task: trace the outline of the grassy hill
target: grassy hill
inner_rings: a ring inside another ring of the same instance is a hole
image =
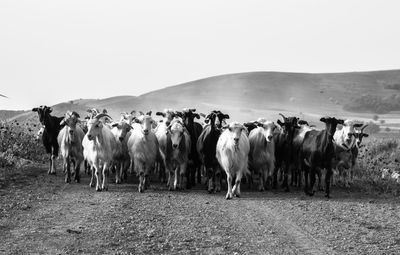
[[[193,107],[204,113],[214,109],[220,109],[230,114],[232,119],[240,121],[250,120],[262,116],[267,118],[276,119],[279,112],[286,114],[295,114],[316,122],[319,116],[328,115],[365,119],[370,119],[374,113],[371,109],[359,104],[359,98],[372,95],[381,98],[390,98],[395,103],[400,97],[400,70],[384,71],[318,74],[271,72],[257,72],[230,74],[206,78],[150,92],[137,97],[133,96],[119,96],[102,99],[81,99],[66,103],[61,103],[53,106],[55,115],[60,115],[69,110],[75,110],[85,116],[86,109],[94,107],[107,110],[112,117],[117,118],[122,111],[141,110],[146,111],[151,109],[157,111],[166,108],[180,109],[186,107]],[[399,116],[399,112],[392,112],[385,117],[395,120]]]

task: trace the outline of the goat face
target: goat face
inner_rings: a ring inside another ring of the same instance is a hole
[[[236,146],[238,146],[242,131],[244,131],[247,129],[243,125],[237,122],[233,122],[226,126],[224,126],[224,130],[225,129],[227,128],[231,133],[232,138],[233,140],[233,144]]]
[[[183,112],[182,117],[183,121],[186,126],[192,126],[195,118],[199,119],[200,117],[200,115],[196,113],[195,114],[196,109],[184,109]]]
[[[68,111],[65,115],[64,119],[60,122],[60,125],[66,125],[68,130],[68,134],[70,141],[73,141],[75,139],[75,135],[76,125],[79,121],[79,114],[75,112],[72,112]]]
[[[144,135],[148,135],[150,132],[152,128],[154,121],[151,116],[147,115],[143,115],[137,118],[138,123],[140,123],[142,131],[142,132]]]
[[[354,136],[356,143],[355,143],[358,148],[362,147],[361,146],[362,141],[363,137],[368,137],[369,135],[365,133],[361,132],[356,132],[351,134]]]
[[[220,111],[213,110],[210,114],[206,116],[205,123],[209,123],[211,120],[211,125],[214,124],[216,128],[220,128],[219,129],[226,125],[226,119],[229,119],[229,115],[228,114],[224,114]]]
[[[167,131],[170,135],[173,149],[177,149],[178,148],[183,136],[184,136],[185,129],[182,122],[178,120],[173,120],[169,126],[168,127]]]
[[[129,124],[124,121],[120,121],[120,123],[116,123],[111,126],[114,128],[116,128],[116,137],[118,137],[118,140],[122,142],[125,138],[127,134],[132,128]]]
[[[176,115],[176,112],[171,109],[164,109],[164,112],[156,112],[156,115],[161,116],[163,117],[163,121],[167,126],[170,125],[171,121],[173,120]]]
[[[333,138],[333,136],[336,130],[337,125],[339,124],[343,125],[344,124],[344,120],[333,118],[335,117],[324,117],[320,119],[320,121],[325,123],[326,125],[326,131],[330,140],[334,139]]]
[[[42,125],[45,125],[46,122],[49,117],[51,112],[52,112],[52,108],[51,107],[43,106],[39,106],[41,107],[34,108],[31,110],[38,113],[39,119]]]
[[[274,122],[268,121],[266,121],[262,123],[258,122],[257,125],[257,126],[262,127],[263,131],[263,134],[267,142],[271,142],[273,137],[274,132],[276,129],[277,128]]]
[[[277,123],[281,126],[284,133],[285,134],[291,139],[293,138],[296,129],[300,128],[299,123],[298,125],[299,119],[296,117],[286,117],[282,114],[280,114],[283,118],[284,122],[282,122],[279,120],[277,120]]]
[[[95,118],[96,119],[90,119],[87,124],[88,124],[88,129],[87,136],[89,140],[93,140],[102,133],[103,123],[99,120]]]

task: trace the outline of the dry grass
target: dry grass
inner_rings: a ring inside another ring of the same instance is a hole
[[[382,179],[382,169],[386,168],[389,169],[399,171],[400,167],[400,158],[399,143],[397,139],[390,137],[374,139],[370,139],[364,143],[365,146],[360,151],[359,156],[357,161],[358,165],[355,170],[355,185],[361,188],[367,192],[375,192],[400,196],[400,184],[393,179]]]

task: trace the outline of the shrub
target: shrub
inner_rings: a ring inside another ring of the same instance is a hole
[[[365,146],[360,151],[358,160],[358,166],[355,170],[355,179],[359,181],[360,186],[369,191],[376,191],[382,193],[387,193],[395,195],[400,195],[400,184],[396,183],[396,181],[391,179],[382,179],[381,177],[383,168],[388,168],[394,170],[400,169],[400,159],[399,142],[394,139],[372,139],[365,142]]]
[[[37,124],[31,123],[20,123],[15,121],[13,122],[0,122],[0,167],[10,167],[14,166],[16,162],[20,159],[25,159],[37,162],[46,162],[46,154],[42,145],[41,141],[36,140],[35,136],[38,130]]]

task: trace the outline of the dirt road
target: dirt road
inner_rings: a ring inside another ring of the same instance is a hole
[[[235,198],[230,201],[224,200],[225,192],[210,195],[203,189],[169,192],[160,184],[153,184],[151,189],[142,194],[137,193],[137,184],[133,184],[134,176],[130,179],[128,184],[111,184],[108,192],[97,192],[88,186],[89,180],[85,175],[80,184],[65,184],[61,175],[48,177],[44,168],[31,168],[12,176],[5,186],[0,187],[0,254],[9,254],[45,253],[50,254],[182,254],[190,253],[211,254],[400,254],[400,202],[392,198],[374,197],[365,194],[334,189],[332,194],[334,198],[328,201],[323,196],[322,192],[311,198],[304,196],[300,190],[289,193],[268,191],[263,193],[243,190],[241,198]]]

